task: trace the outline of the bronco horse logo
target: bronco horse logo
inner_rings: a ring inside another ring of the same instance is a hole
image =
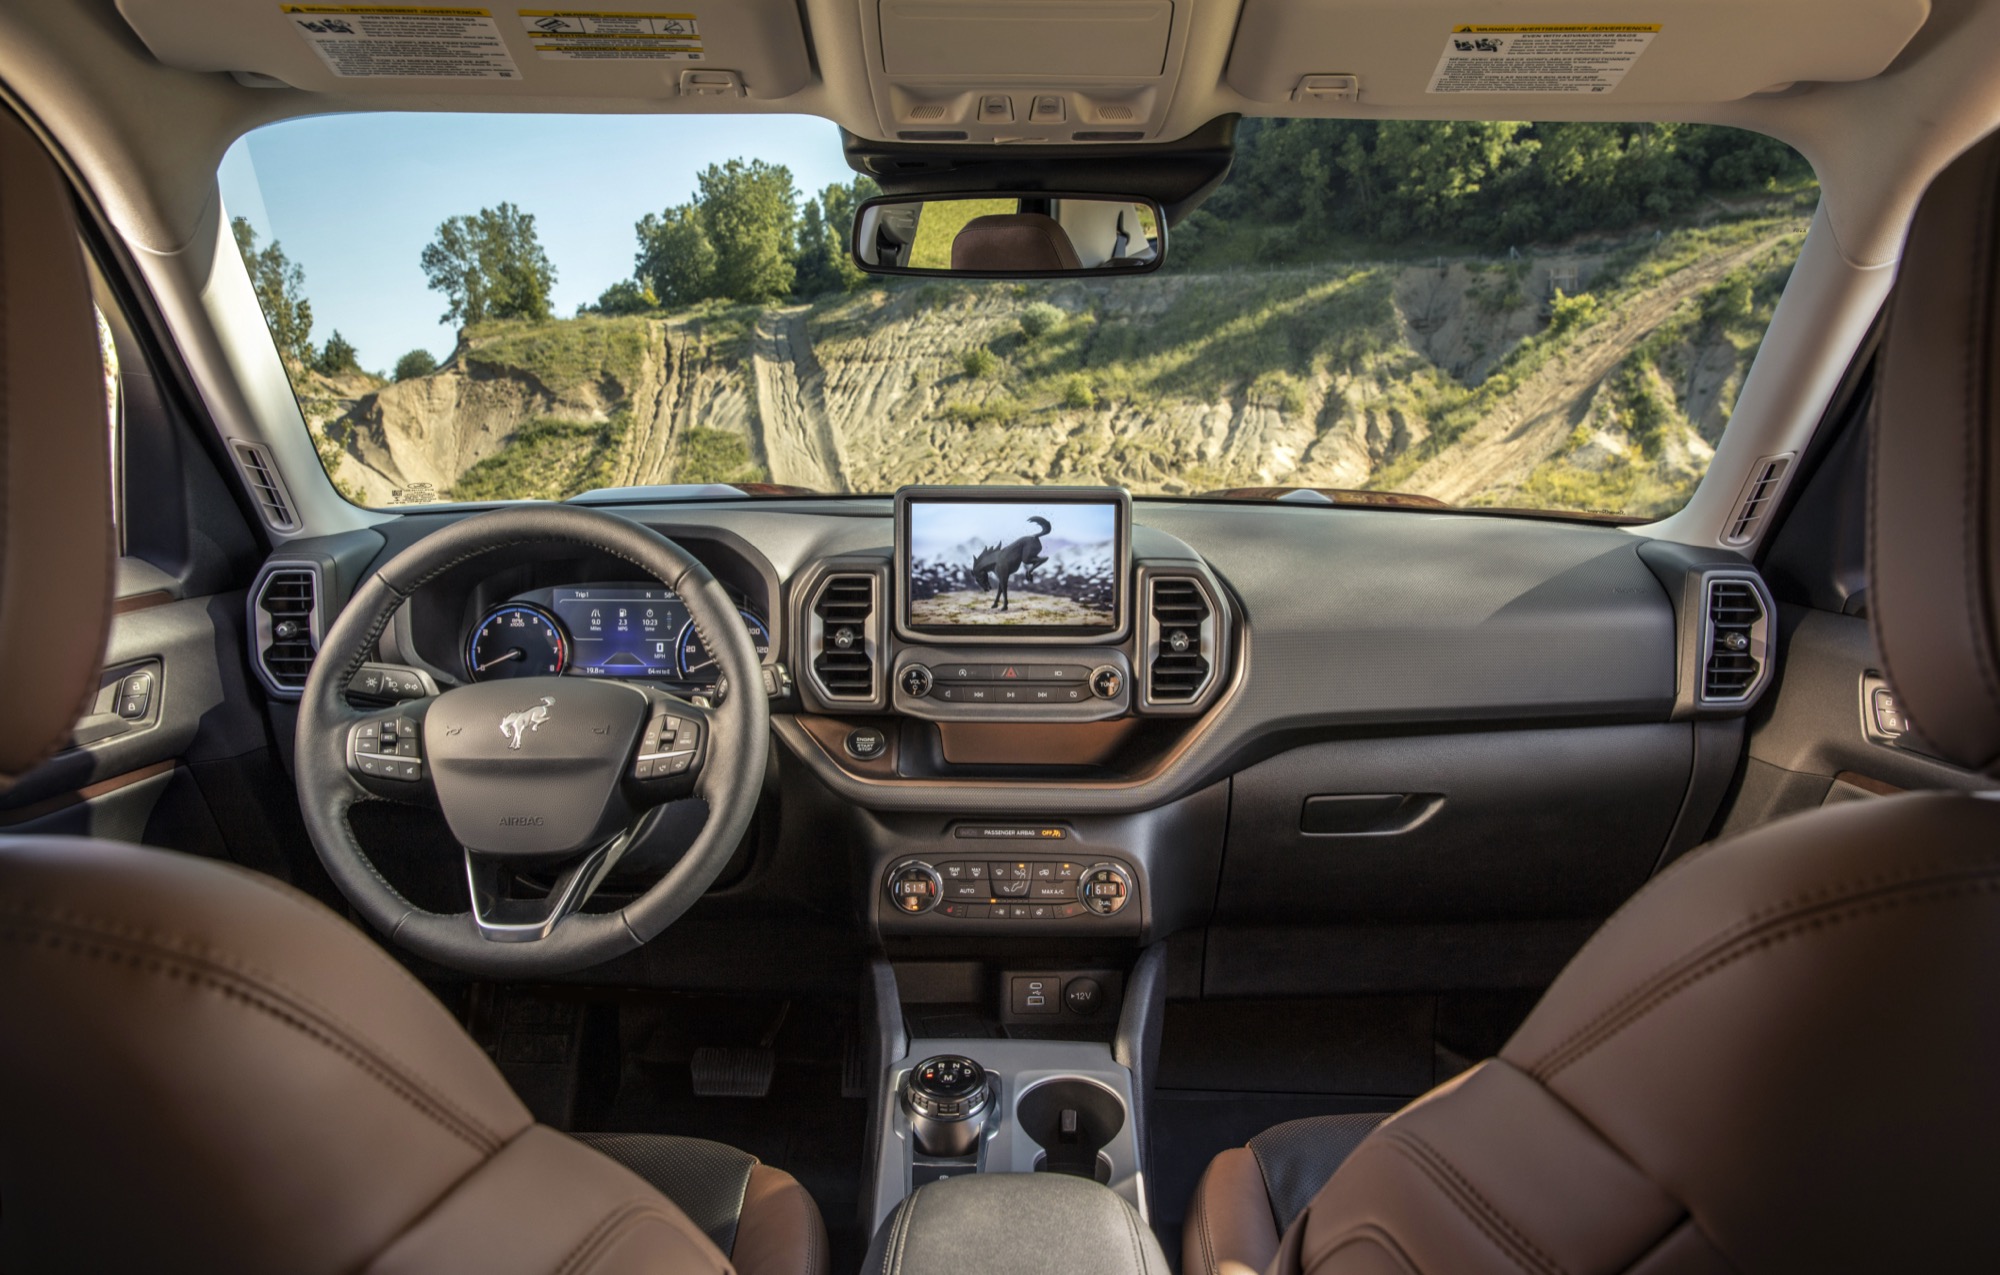
[[[519,750],[525,733],[537,730],[547,720],[553,704],[553,698],[544,696],[538,705],[506,715],[499,724],[500,731],[509,741],[510,749]]]

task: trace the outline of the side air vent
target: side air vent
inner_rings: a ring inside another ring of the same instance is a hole
[[[826,699],[842,701],[871,701],[877,698],[877,652],[874,623],[877,607],[877,577],[871,574],[837,574],[828,577],[821,585],[811,610],[810,636],[811,666],[817,688]]]
[[[1749,544],[1757,537],[1777,496],[1794,457],[1793,452],[1764,458],[1757,463],[1726,525],[1723,542],[1733,545]]]
[[[274,530],[282,532],[298,531],[300,524],[292,502],[268,450],[260,444],[234,441],[232,449],[245,482],[260,508],[268,525]]]
[[[1169,706],[1192,704],[1206,690],[1214,677],[1215,635],[1215,609],[1203,584],[1193,577],[1152,577],[1148,582],[1146,599],[1145,700],[1148,705]]]
[[[1709,704],[1742,703],[1761,687],[1767,666],[1768,605],[1756,584],[1744,577],[1713,578],[1706,583],[1701,699]]]
[[[284,565],[268,568],[252,592],[251,626],[256,639],[257,666],[269,690],[281,696],[296,697],[303,692],[316,654],[319,631],[319,579],[317,570],[309,565]]]

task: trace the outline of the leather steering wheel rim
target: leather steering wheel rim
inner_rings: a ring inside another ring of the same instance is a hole
[[[769,750],[769,709],[761,687],[761,663],[731,599],[705,568],[676,543],[640,524],[602,512],[562,504],[500,510],[466,518],[423,538],[365,579],[325,636],[301,700],[295,744],[297,788],[310,840],[339,889],[370,924],[395,944],[431,961],[473,974],[510,977],[554,975],[591,967],[636,949],[680,917],[712,884],[748,830],[763,784]],[[514,547],[566,545],[619,558],[673,590],[687,607],[695,629],[735,691],[710,711],[708,754],[693,791],[708,804],[708,819],[690,848],[660,881],[618,912],[575,913],[533,943],[498,943],[481,935],[469,911],[443,914],[420,908],[396,890],[369,859],[353,833],[348,813],[359,803],[376,799],[348,772],[344,742],[349,726],[365,717],[346,703],[345,688],[401,605],[424,584],[465,563]]]

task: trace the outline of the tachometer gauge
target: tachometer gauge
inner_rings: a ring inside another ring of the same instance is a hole
[[[481,620],[468,641],[466,667],[473,680],[480,681],[561,674],[568,664],[569,644],[560,624],[542,608],[513,602],[494,609]]]
[[[714,682],[721,673],[717,661],[701,641],[691,621],[682,627],[677,646],[679,672],[684,680],[694,682]],[[769,632],[763,621],[752,612],[739,608],[739,613],[742,617],[760,661],[768,656],[770,641]]]

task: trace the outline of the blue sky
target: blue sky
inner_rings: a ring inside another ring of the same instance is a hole
[[[736,157],[788,165],[802,194],[854,177],[842,158],[836,125],[805,116],[642,116],[378,114],[326,116],[271,125],[237,141],[219,173],[226,210],[249,218],[264,242],[275,236],[303,270],[318,343],[336,329],[357,347],[363,367],[386,372],[401,354],[421,346],[443,359],[455,344],[455,329],[437,321],[448,303],[425,285],[419,255],[445,218],[509,200],[536,217],[541,241],[557,269],[554,310],[565,316],[632,271],[635,223],[644,214],[689,200],[700,169]]]
[[[1011,503],[938,502],[914,504],[912,508],[911,557],[917,560],[949,558],[952,551],[967,540],[978,539],[984,544],[1005,543],[1037,531],[1027,520],[1033,514],[1047,518],[1053,526],[1044,547],[1053,549],[1066,542],[1085,544],[1111,541],[1115,533],[1115,512],[1110,505],[1053,504],[1043,507]]]

